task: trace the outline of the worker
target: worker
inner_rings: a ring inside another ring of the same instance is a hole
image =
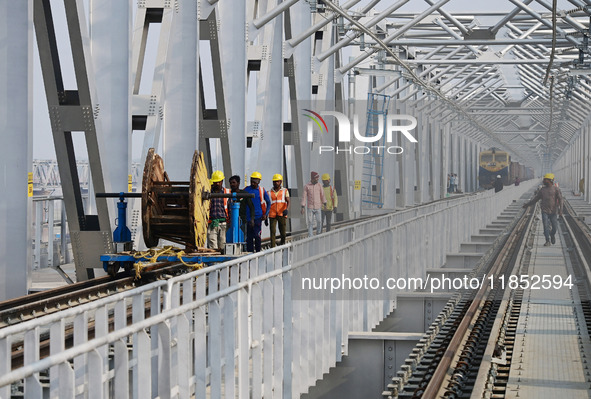
[[[268,192],[271,202],[270,210],[269,214],[270,226],[271,248],[276,246],[276,226],[279,225],[279,229],[281,240],[280,245],[284,245],[286,241],[286,225],[290,204],[289,191],[285,188],[282,187],[283,177],[279,174],[275,174],[272,178],[273,184],[273,188]]]
[[[229,220],[228,207],[228,198],[212,198],[210,201],[210,205],[207,235],[207,243],[209,248],[218,250],[223,254],[226,241],[227,224]],[[229,193],[229,190],[223,187],[224,174],[220,171],[214,171],[211,177],[211,193]]]
[[[317,172],[311,171],[311,181],[305,185],[301,203],[301,214],[304,214],[305,209],[307,209],[308,237],[313,237],[313,231],[314,221],[316,221],[317,230],[317,234],[321,233],[322,224],[321,219],[321,208],[327,201],[324,195],[324,191],[319,183],[318,185],[320,175]]]
[[[495,192],[496,193],[502,190],[503,190],[504,185],[503,184],[501,175],[497,175],[496,179],[493,184],[493,185]]]
[[[557,214],[562,215],[562,195],[560,189],[554,185],[554,174],[550,173],[544,174],[543,182],[543,186],[530,201],[525,203],[523,206],[525,208],[541,199],[541,208],[544,234],[546,241],[544,246],[549,246],[555,243],[555,236],[557,229]]]
[[[326,224],[326,232],[329,232],[331,229],[332,213],[336,214],[337,210],[338,202],[338,197],[336,191],[333,186],[330,185],[331,181],[329,173],[326,173],[322,175],[323,188],[324,194],[327,202],[322,206],[322,225]]]
[[[250,175],[250,186],[244,188],[244,191],[254,194],[255,196],[252,201],[254,206],[254,222],[251,227],[250,222],[247,226],[247,252],[261,252],[261,230],[263,220],[268,225],[268,217],[270,210],[271,201],[266,191],[259,185],[263,175],[256,171]],[[246,216],[247,220],[251,220],[252,216],[250,209],[247,209]]]
[[[242,237],[240,237],[241,243],[246,235],[246,228],[247,224],[254,226],[254,217],[255,213],[252,198],[241,198],[236,200],[240,203],[239,214],[240,225],[239,227],[242,233]],[[245,191],[240,189],[240,176],[235,175],[229,178],[230,190],[231,193],[245,193]],[[247,209],[249,209],[250,218],[247,220],[246,215],[247,213]],[[231,205],[229,208],[230,218],[231,221]]]

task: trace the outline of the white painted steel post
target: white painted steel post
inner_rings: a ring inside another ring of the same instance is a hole
[[[47,266],[51,267],[55,267],[54,258],[54,239],[55,235],[54,230],[55,229],[54,222],[54,200],[48,200],[47,203],[48,207],[47,208],[48,218],[47,229],[48,227],[47,241],[47,245],[48,261]]]
[[[165,117],[163,127],[163,155],[167,172],[171,180],[186,180],[191,166],[191,162],[194,152],[198,147],[199,139],[198,110],[200,106],[199,91],[199,22],[197,18],[198,1],[192,0],[181,0],[177,2],[174,16],[172,20],[167,59],[165,79],[166,102],[164,106]],[[213,89],[205,84],[205,91]]]
[[[37,327],[26,332],[24,336],[24,363],[25,367],[38,361],[40,357],[40,352],[39,343],[40,335],[39,328]],[[43,393],[43,388],[40,382],[38,373],[34,373],[25,379],[25,397],[30,398],[34,398],[41,397]]]
[[[220,28],[219,33],[222,72],[225,97],[226,113],[229,122],[228,133],[232,163],[232,173],[244,177],[245,170],[246,99],[247,87],[247,45],[248,41],[246,37],[246,1],[233,2],[223,1],[218,4]]]
[[[33,269],[37,269],[43,267],[41,263],[41,243],[43,227],[43,205],[46,201],[36,201],[32,203],[34,204],[35,216],[34,245],[33,255],[34,257],[33,265]]]
[[[77,315],[74,319],[74,332],[73,330],[74,345],[82,346],[88,341],[88,314],[85,312]],[[73,363],[75,378],[75,386],[84,386],[87,382],[86,378],[88,365],[87,362],[87,353],[74,358],[74,363]],[[77,398],[83,398],[83,395],[76,395]]]
[[[292,162],[296,169],[292,174],[292,179],[289,183],[290,188],[297,188],[300,198],[303,193],[304,185],[308,182],[310,170],[310,145],[305,139],[305,127],[307,122],[298,110],[294,111],[295,105],[294,100],[302,100],[306,101],[312,99],[312,74],[310,73],[312,66],[312,40],[309,35],[301,38],[302,40],[295,48],[293,54],[293,59],[295,66],[293,82],[293,86],[290,89],[290,101],[292,101],[292,107],[291,120],[293,125],[295,121],[299,127],[299,131],[292,132],[297,138],[293,143],[295,158]],[[290,21],[292,33],[294,37],[304,31],[307,33],[306,29],[310,28],[312,21],[309,4],[300,1],[290,8]],[[291,225],[293,230],[306,228],[305,218],[298,217],[291,220]],[[298,166],[298,152],[300,157],[300,163]],[[356,3],[359,0],[351,0]],[[295,93],[291,92],[292,88],[294,89]]]
[[[4,375],[11,371],[12,353],[12,339],[10,336],[0,340],[0,375]],[[11,384],[3,386],[0,386],[0,397],[6,398],[10,397],[11,393]]]
[[[75,398],[75,391],[76,393],[75,384],[75,374],[69,362],[66,362],[59,365],[59,375],[58,379],[59,385],[59,398],[71,399]]]
[[[583,127],[582,135],[583,133],[587,138],[586,142],[585,157],[585,163],[584,180],[585,178],[584,187],[584,198],[586,199],[587,203],[591,203],[591,141],[591,128],[588,123],[587,125]]]
[[[313,84],[316,84],[317,88],[316,102],[312,103],[319,109],[327,109],[334,110],[335,103],[333,104],[336,92],[335,85],[334,69],[336,64],[335,59],[341,55],[337,53],[322,61],[313,66],[312,74]],[[326,173],[331,173],[334,168],[334,153],[330,152],[320,155],[315,145],[314,150],[310,155],[310,171],[314,170],[321,174]],[[329,48],[334,41],[334,26],[331,22],[322,29],[323,34],[321,40],[316,40],[316,52]],[[318,145],[327,146],[334,146],[335,142],[335,138],[334,134],[337,124],[334,118],[325,118],[328,125],[328,134],[320,134],[318,137]],[[318,14],[314,14],[315,21],[325,18],[322,15]],[[306,182],[310,175],[307,173],[303,175]]]
[[[130,172],[131,152],[131,107],[130,62],[132,22],[132,0],[113,1],[107,0],[91,0],[89,8],[89,23],[91,43],[91,51],[98,102],[97,107],[102,129],[98,132],[100,149],[106,192],[127,192],[128,176]],[[109,204],[109,210],[112,215],[117,210],[112,200]]]
[[[267,23],[262,29],[262,34],[258,36],[262,41],[255,47],[262,47],[261,54],[262,54],[260,70],[257,77],[255,122],[260,126],[254,133],[259,137],[253,138],[253,145],[251,152],[250,162],[247,166],[247,173],[257,170],[262,172],[261,186],[268,190],[272,187],[272,175],[276,173],[283,174],[283,94],[283,67],[284,63],[283,56],[283,18],[279,17]],[[270,12],[274,7],[274,1],[268,1],[266,11]],[[245,182],[246,186],[250,182]]]
[[[92,350],[88,355],[88,360],[87,375],[86,377],[88,381],[88,399],[104,399],[104,394],[103,390],[104,388],[102,378],[103,380],[103,369],[104,365],[103,358],[100,353],[96,350]]]
[[[3,28],[3,39],[0,44],[0,80],[0,133],[3,149],[0,159],[0,168],[3,172],[3,177],[0,181],[0,190],[3,194],[0,198],[0,243],[0,301],[28,294],[27,289],[30,283],[28,254],[29,240],[27,217],[30,201],[27,197],[27,173],[32,171],[32,119],[30,113],[32,109],[32,58],[33,50],[32,1],[17,2],[3,1],[0,5],[0,24]]]

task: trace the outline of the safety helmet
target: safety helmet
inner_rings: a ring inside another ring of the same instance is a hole
[[[547,179],[554,180],[555,177],[553,173],[548,173],[544,175],[544,179]]]
[[[275,174],[274,176],[273,174],[272,181],[283,181],[283,178],[281,174]]]
[[[497,175],[497,178],[502,178],[501,175]]]
[[[262,179],[262,176],[260,172],[256,171],[251,174],[250,178]]]
[[[330,180],[330,175],[328,173],[324,173],[326,174],[323,174],[321,178],[323,179],[321,180]]]
[[[211,182],[213,183],[220,182],[224,180],[224,176],[223,172],[219,171],[214,171],[211,177]]]

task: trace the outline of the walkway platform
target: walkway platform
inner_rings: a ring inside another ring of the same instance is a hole
[[[576,284],[561,231],[556,234],[556,244],[548,247],[544,246],[543,226],[541,220],[537,224],[536,236],[528,270],[531,282],[540,277],[540,284],[537,288],[524,290],[523,301],[519,318],[513,355],[505,398],[591,398],[591,373],[590,369],[591,347],[576,286],[546,289],[542,288],[541,279],[546,275],[564,281],[571,275],[572,283]]]
[[[56,288],[62,286],[69,284],[55,269],[48,267],[33,270],[31,274],[31,285],[29,292],[43,291]],[[75,263],[69,263],[60,266],[63,271],[76,283]]]

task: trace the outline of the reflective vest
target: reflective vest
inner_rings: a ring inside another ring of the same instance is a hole
[[[229,215],[228,202],[229,198],[223,198],[223,202],[226,215],[226,221],[229,221]],[[231,193],[231,190],[227,188],[222,188],[222,193],[227,194]],[[211,215],[207,223],[211,223],[212,222],[211,217]]]
[[[265,189],[260,186],[258,187],[259,191],[260,199],[262,211],[263,217],[266,213],[266,211],[267,205],[265,200],[264,197]]]
[[[323,185],[323,189],[325,193],[325,197],[327,196],[326,191],[327,187],[329,189],[330,197],[331,200],[330,205],[330,210],[329,207],[329,203],[323,204],[322,209],[322,210],[326,210],[331,211],[335,208],[335,206],[334,187],[332,186],[324,187]]]
[[[278,216],[283,216],[283,213],[287,208],[286,194],[287,190],[286,188],[282,188],[277,192],[270,189],[269,194],[271,201],[271,207],[269,215],[270,218],[274,218]]]

